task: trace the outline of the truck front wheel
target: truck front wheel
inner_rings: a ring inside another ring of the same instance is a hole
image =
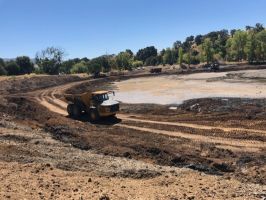
[[[97,110],[95,109],[90,109],[90,120],[93,122],[97,121],[98,119],[99,121],[99,114]]]

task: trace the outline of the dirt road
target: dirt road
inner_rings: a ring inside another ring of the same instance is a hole
[[[182,132],[176,132],[163,130],[159,130],[152,128],[147,128],[123,124],[124,121],[130,121],[146,123],[153,124],[158,124],[179,126],[192,128],[197,130],[198,129],[209,130],[214,131],[218,129],[229,133],[237,131],[239,132],[244,131],[253,133],[266,134],[266,131],[262,130],[251,129],[237,128],[219,127],[202,125],[185,123],[175,122],[176,123],[170,122],[162,122],[140,119],[136,118],[132,118],[128,115],[122,114],[118,114],[117,117],[123,120],[121,123],[115,125],[123,128],[139,130],[145,132],[149,132],[158,134],[162,134],[175,137],[180,137],[201,142],[213,143],[220,145],[227,145],[241,148],[245,147],[246,151],[253,151],[256,149],[261,150],[261,148],[266,148],[265,142],[256,141],[252,140],[239,140],[227,138],[214,137],[191,134],[186,133]],[[46,90],[42,90],[39,94],[35,92],[31,95],[37,95],[36,99],[40,104],[44,106],[51,111],[66,116],[68,115],[66,111],[67,103],[57,98],[56,99],[56,95],[60,95],[64,94],[66,90],[79,84],[83,82],[78,82],[73,84],[74,83],[64,85],[59,87],[51,88]]]

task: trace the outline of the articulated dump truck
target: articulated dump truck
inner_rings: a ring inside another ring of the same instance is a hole
[[[102,117],[115,116],[116,114],[119,110],[119,102],[114,100],[111,100],[111,95],[113,96],[115,95],[114,91],[96,91],[94,92],[88,92],[80,94],[65,94],[65,98],[68,102],[67,111],[70,117],[76,118],[80,118],[81,114],[85,113],[89,116],[91,121],[96,121],[100,119]]]

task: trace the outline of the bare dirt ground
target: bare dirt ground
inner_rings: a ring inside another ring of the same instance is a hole
[[[115,82],[115,86],[117,87],[117,99],[123,102],[136,104],[137,103],[141,103],[170,104],[179,104],[186,100],[197,98],[220,97],[257,98],[266,98],[266,70],[245,70],[247,71],[211,73],[205,73],[185,75],[171,75],[152,77],[146,77],[131,79],[125,81]],[[244,90],[239,88],[245,88]]]
[[[0,165],[1,169],[0,182],[0,199],[262,199],[266,197],[266,159],[265,155],[266,145],[266,102],[264,98],[257,99],[237,98],[206,98],[189,100],[180,105],[173,105],[137,104],[121,103],[121,111],[116,118],[107,118],[96,124],[91,124],[85,116],[78,120],[69,119],[65,110],[66,104],[63,97],[64,93],[76,93],[88,90],[118,88],[113,82],[130,78],[117,77],[95,80],[72,76],[49,76],[45,77],[5,80],[0,81],[1,86],[0,107]],[[265,77],[260,73],[259,81],[257,75],[246,73],[234,76],[229,74],[229,78],[258,82],[264,81]],[[214,81],[222,81],[225,76],[216,76]],[[207,79],[202,73],[202,79]]]

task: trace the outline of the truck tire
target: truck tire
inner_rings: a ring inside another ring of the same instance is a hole
[[[81,114],[81,110],[79,106],[77,104],[73,104],[72,113],[74,114],[72,114],[74,118],[79,118]]]
[[[67,111],[70,117],[74,116],[73,115],[73,104],[68,104],[67,109]]]
[[[94,122],[98,120],[99,120],[99,114],[97,110],[95,109],[90,109],[90,114],[89,112],[90,120],[90,121]]]

